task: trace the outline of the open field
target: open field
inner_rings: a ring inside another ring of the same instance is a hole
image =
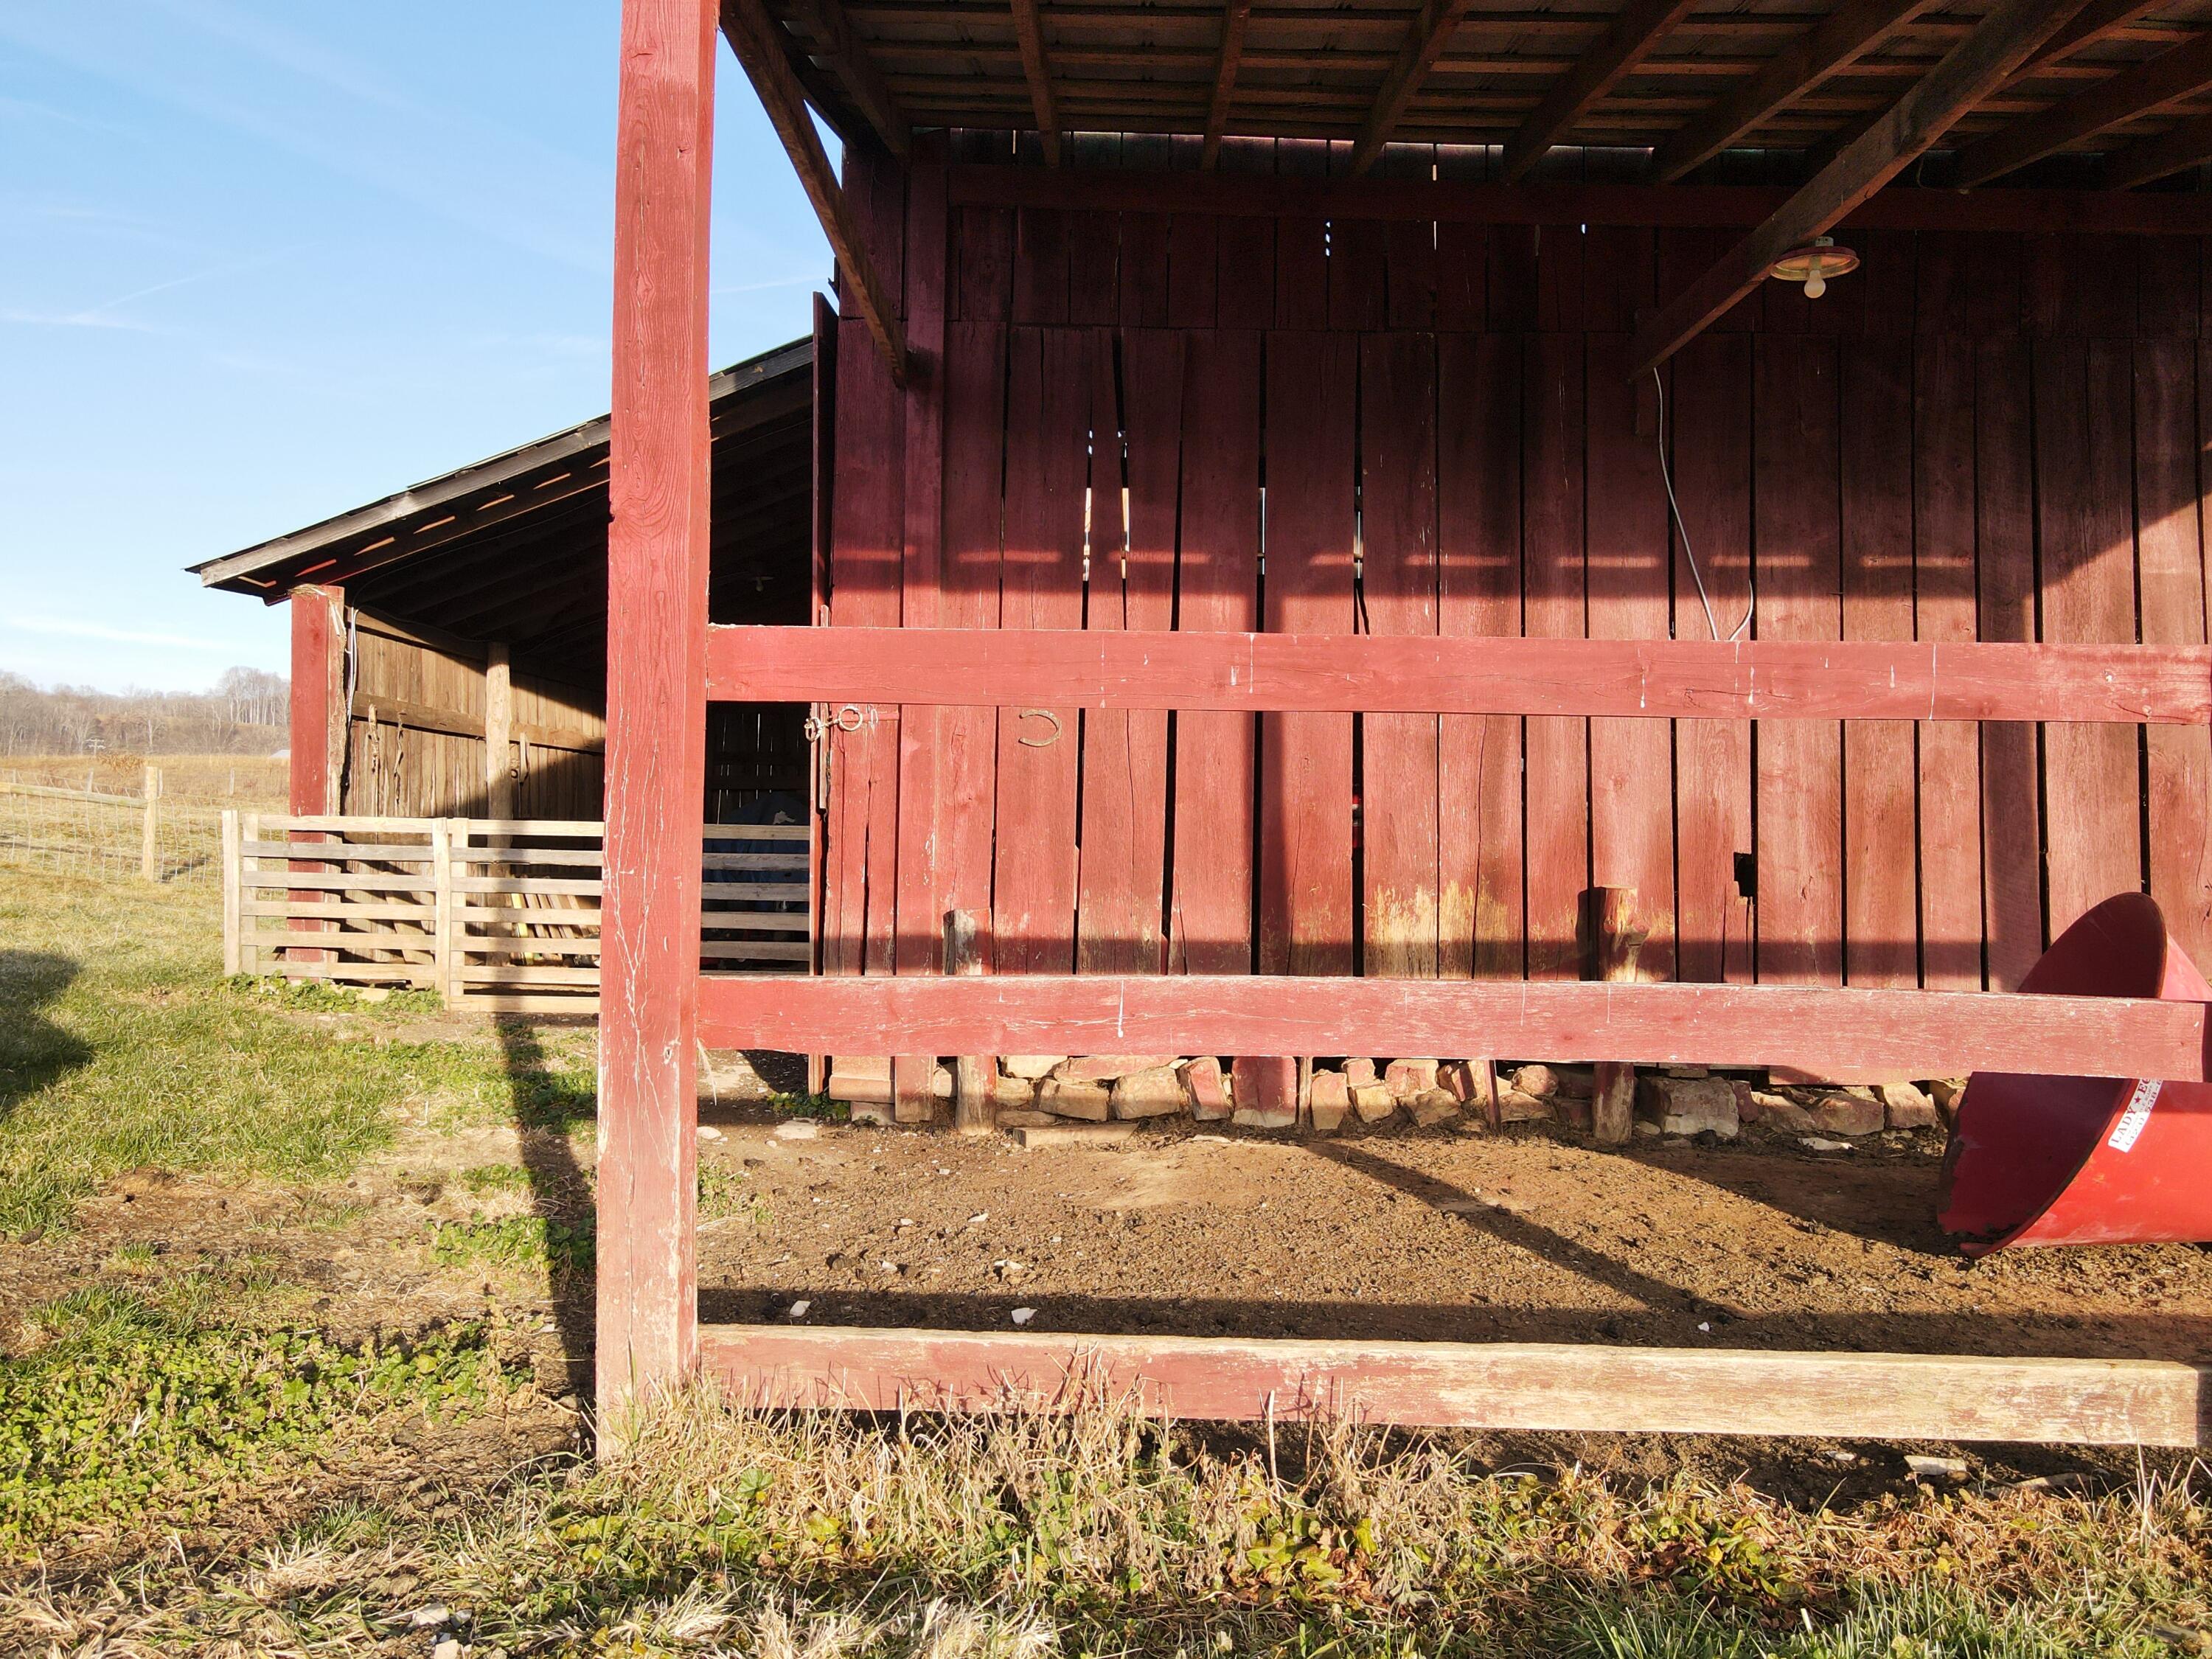
[[[622,1465],[587,1462],[592,1049],[587,1029],[452,1018],[417,996],[381,1001],[222,982],[210,894],[0,872],[0,1652],[143,1654],[529,1653],[1009,1656],[1145,1653],[2022,1656],[2212,1651],[2212,1510],[2193,1465],[2133,1454],[1602,1437],[1381,1434],[1347,1425],[1211,1431],[1147,1419],[1109,1400],[1072,1419],[974,1424],[748,1415],[705,1398],[678,1402]],[[2212,1257],[2191,1248],[2051,1254],[1962,1269],[1925,1218],[1934,1145],[1907,1135],[1826,1162],[1772,1145],[1597,1153],[1568,1138],[1413,1131],[1346,1138],[1322,1158],[1289,1139],[1146,1133],[1119,1150],[1041,1150],[817,1121],[813,1135],[773,1133],[811,1103],[773,1099],[738,1056],[716,1056],[702,1162],[702,1278],[710,1316],[969,1323],[1002,1328],[1013,1304],[1036,1308],[1034,1328],[1303,1330],[1654,1340],[2163,1352],[2200,1356],[2212,1317]],[[1958,1459],[1915,1480],[1905,1454]]]
[[[109,793],[137,794],[142,787],[143,767],[149,762],[162,769],[164,799],[192,805],[281,811],[287,795],[288,761],[264,755],[200,754],[141,754],[111,750],[96,755],[9,756],[0,761],[0,781]]]

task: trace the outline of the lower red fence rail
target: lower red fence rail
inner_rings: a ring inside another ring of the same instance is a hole
[[[2200,725],[2212,720],[2212,647],[1923,642],[1458,638],[1237,633],[718,626],[708,630],[709,696],[725,701],[1012,707],[1155,708],[1682,718],[2139,722]]]
[[[1785,1064],[1836,1073],[1869,1069],[1912,1077],[1948,1077],[1972,1071],[2206,1080],[2207,1005],[2156,1000],[1771,986],[1433,981],[1219,975],[777,978],[706,975],[700,985],[700,1037],[711,1045],[822,1053],[1128,1053],[1329,1054],[1346,1052],[1545,1056],[1644,1063]]]
[[[2199,1367],[2160,1361],[1717,1350],[1692,1351],[1600,1346],[1129,1336],[708,1325],[701,1328],[702,1364],[748,1404],[876,1410],[1065,1410],[1081,1404],[1129,1405],[1188,1419],[1226,1420],[1330,1416],[1425,1426],[2198,1445],[2209,1390]]]

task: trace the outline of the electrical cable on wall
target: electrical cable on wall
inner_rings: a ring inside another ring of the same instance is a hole
[[[1651,371],[1658,399],[1657,437],[1658,457],[1669,507],[1712,637],[1717,641],[1723,640],[1694,550],[1682,520],[1669,465],[1667,440],[1665,391],[1659,368],[1656,365]],[[1725,637],[1731,643],[1739,639],[1751,621],[1755,605],[1755,587],[1742,618]]]

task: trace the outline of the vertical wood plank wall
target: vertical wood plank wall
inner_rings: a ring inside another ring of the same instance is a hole
[[[2206,638],[2203,447],[2212,429],[2212,288],[2197,240],[1882,233],[1856,239],[1867,264],[1818,303],[1771,283],[1641,385],[1621,374],[1634,317],[1698,275],[1729,238],[1697,230],[1344,222],[956,206],[918,239],[892,164],[853,155],[848,174],[893,291],[926,323],[932,281],[945,297],[941,562],[915,559],[913,414],[867,349],[842,353],[830,620],[973,626],[1701,638],[1737,628],[1756,638],[2201,642]],[[933,949],[942,917],[890,914],[926,893],[989,915],[997,969],[1572,977],[1577,894],[1592,883],[1635,887],[1650,934],[1638,970],[1647,978],[2007,989],[2075,915],[2117,890],[2147,887],[2202,966],[2212,970],[2212,738],[2182,729],[1729,722],[978,710],[934,717],[930,842],[915,848],[894,708],[832,741],[825,953],[829,972],[888,972]],[[1224,169],[1317,175],[1342,164],[1326,143],[1252,141],[1224,150]],[[1079,166],[1188,164],[1169,140],[1097,137],[1077,148]],[[1394,146],[1395,176],[1481,177],[1480,155]],[[955,135],[952,160],[1034,163],[1008,139]],[[1663,435],[1688,542],[1670,521],[1658,458]]]

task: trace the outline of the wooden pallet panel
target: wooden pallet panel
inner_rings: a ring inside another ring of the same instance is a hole
[[[1844,337],[1840,365],[1843,420],[1840,433],[1840,570],[1842,631],[1847,640],[1905,641],[1914,637],[1913,500],[1913,348],[1910,334]],[[1844,851],[1844,979],[1853,985],[1911,987],[1920,981],[1919,895],[1914,876],[1917,847],[1915,732],[1911,723],[1862,720],[1846,725],[1842,732]]]
[[[1341,334],[1299,331],[1269,335],[1266,348],[1267,516],[1263,628],[1271,633],[1322,629],[1346,635],[1353,632],[1359,342]],[[1353,816],[1353,715],[1331,714],[1264,714],[1261,718],[1259,964],[1261,973],[1349,974],[1354,969]]]
[[[2132,641],[2136,633],[2130,426],[2132,414],[2132,355],[2124,341],[2054,337],[2033,346],[2039,606],[2044,640],[2063,641]],[[2139,815],[2142,787],[2137,734],[2123,729],[2053,725],[2044,729],[2047,927],[2053,938],[2104,897],[2141,887],[2144,868]]]
[[[1833,341],[1805,334],[1759,336],[1753,354],[1758,434],[1753,474],[1758,636],[1763,640],[1833,640],[1840,632],[1838,507],[1838,431],[1837,351]],[[1841,726],[1829,722],[1770,722],[1759,728],[1756,756],[1758,927],[1757,975],[1761,983],[1838,984],[1842,979],[1843,892]]]
[[[1717,327],[1677,354],[1671,381],[1669,440],[1683,524],[1676,538],[1674,586],[1676,635],[1685,639],[1729,635],[1748,612],[1751,569],[1751,342],[1741,334]],[[1688,981],[1743,982],[1752,979],[1756,904],[1738,878],[1738,862],[1753,855],[1750,727],[1738,720],[1685,720],[1676,726],[1677,974]],[[1697,596],[1700,572],[1713,622]]]
[[[1582,637],[1585,632],[1584,503],[1585,369],[1583,337],[1577,334],[1545,333],[1529,338],[1524,362],[1523,472],[1524,631],[1534,637]],[[1527,974],[1535,979],[1573,978],[1580,970],[1576,925],[1580,891],[1588,885],[1588,721],[1574,717],[1532,716],[1525,725]]]
[[[1435,341],[1430,333],[1368,335],[1359,342],[1359,461],[1364,625],[1378,639],[1437,635]],[[1434,714],[1372,713],[1360,715],[1364,971],[1385,976],[1435,978],[1439,966],[1438,850],[1439,721]]]
[[[1438,629],[1449,640],[1514,638],[1522,633],[1522,554],[1521,539],[1522,342],[1516,335],[1445,334],[1438,337]],[[1516,716],[1446,714],[1439,727],[1439,971],[1444,978],[1521,976],[1525,963],[1522,720]]]
[[[1253,331],[1215,331],[1191,334],[1186,358],[1182,430],[1194,438],[1183,445],[1176,627],[1193,633],[1252,629],[1257,619],[1260,513],[1261,337]],[[1169,945],[1170,971],[1181,973],[1249,972],[1253,965],[1252,915],[1255,720],[1250,714],[1186,712],[1176,716]]]
[[[1014,328],[1010,334],[1000,615],[1001,629],[1079,629],[1082,623],[1085,491],[1089,477],[1089,439],[1102,336],[1091,330]],[[1006,710],[998,730],[993,934],[997,963],[1006,972],[1066,971],[1073,963],[1079,724],[1076,708]]]

